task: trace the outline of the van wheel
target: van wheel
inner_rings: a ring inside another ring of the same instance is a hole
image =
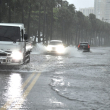
[[[26,64],[26,57],[24,56],[23,60],[23,64]]]
[[[27,59],[28,59],[27,63],[30,63],[30,54]]]

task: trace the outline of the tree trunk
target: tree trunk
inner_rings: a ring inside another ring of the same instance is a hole
[[[31,6],[31,1],[29,4],[30,9],[29,7],[29,11],[28,19],[27,28],[27,32],[30,37],[30,23],[31,19],[30,21],[31,11],[32,7]]]
[[[41,42],[40,35],[40,25],[41,13],[41,3],[39,3],[39,17],[38,30],[38,42]]]
[[[43,29],[43,45],[45,42],[45,37],[46,31],[45,33],[46,29],[46,9],[47,5],[46,4],[48,3],[45,3],[44,10],[44,16]]]
[[[49,29],[48,20],[48,14],[46,14],[46,44],[48,44],[49,36],[49,32],[47,31],[49,31],[48,27]]]
[[[51,27],[50,36],[50,40],[52,40],[53,28],[53,4],[54,0],[52,0],[52,4],[51,11]]]
[[[8,3],[9,1],[9,5],[8,18],[8,23],[11,23],[11,1],[9,0]]]
[[[23,0],[22,5],[22,23],[24,23],[24,0]]]

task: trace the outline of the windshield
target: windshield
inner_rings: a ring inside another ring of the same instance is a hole
[[[83,46],[84,45],[88,45],[88,43],[81,43],[79,44]]]
[[[61,45],[63,43],[59,42],[50,42],[49,45]]]
[[[5,26],[0,26],[0,41],[20,41],[20,28],[19,27]]]

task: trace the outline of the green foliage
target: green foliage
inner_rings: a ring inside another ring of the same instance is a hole
[[[26,28],[27,34],[28,32],[30,36],[34,36],[39,37],[37,33],[40,32],[42,32],[46,40],[53,39],[60,39],[64,41],[65,43],[69,45],[72,44],[71,40],[75,41],[75,39],[78,39],[79,42],[80,38],[80,34],[82,34],[81,40],[85,40],[85,38],[84,36],[88,34],[88,38],[93,38],[93,34],[95,38],[96,36],[94,35],[99,35],[101,34],[110,37],[110,33],[109,28],[110,30],[110,24],[106,22],[104,22],[96,18],[97,17],[93,14],[90,14],[88,17],[83,15],[83,13],[75,10],[75,6],[73,4],[69,4],[67,1],[65,2],[61,0],[1,0],[0,7],[0,22],[5,22],[20,23],[24,23]],[[93,33],[89,35],[88,33]]]

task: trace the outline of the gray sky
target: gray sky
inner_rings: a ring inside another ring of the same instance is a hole
[[[94,7],[94,0],[66,0],[70,3],[68,4],[74,4],[77,10],[79,10],[79,8],[83,8]]]

